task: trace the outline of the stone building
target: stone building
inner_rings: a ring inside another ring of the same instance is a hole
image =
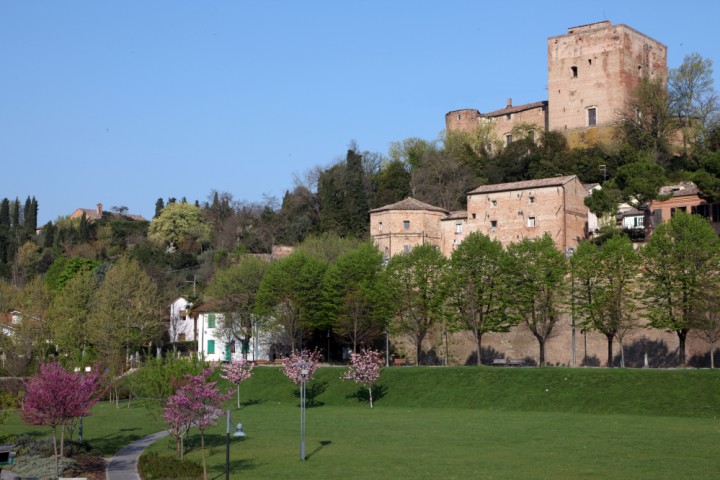
[[[378,248],[389,258],[400,253],[406,253],[417,245],[430,244],[437,246],[447,258],[469,233],[480,232],[506,245],[527,238],[538,238],[549,232],[559,249],[574,248],[587,234],[588,210],[583,201],[588,192],[575,175],[568,176],[481,186],[469,192],[467,198],[467,210],[452,212],[409,198],[396,203],[375,209],[370,211],[370,234]]]
[[[446,114],[446,130],[471,131],[483,122],[494,122],[496,138],[506,143],[512,140],[513,128],[521,124],[536,125],[539,131],[552,130],[564,132],[571,146],[592,143],[608,137],[612,131],[612,125],[618,121],[634,89],[643,77],[665,79],[667,75],[667,46],[623,24],[613,25],[609,20],[570,28],[565,34],[548,38],[548,100],[515,107],[509,101],[507,108],[484,114],[472,109],[455,110]]]
[[[424,203],[412,198],[407,198],[402,201],[375,209],[370,211],[370,233],[373,240],[385,257],[389,258],[400,253],[406,253],[416,246],[426,244],[431,244],[440,248],[442,244],[441,227],[441,220],[450,213],[441,208]]]

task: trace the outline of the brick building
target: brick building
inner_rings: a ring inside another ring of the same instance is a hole
[[[643,77],[665,79],[667,75],[667,46],[623,24],[613,25],[609,20],[570,28],[565,34],[548,38],[548,100],[514,107],[508,102],[507,108],[484,114],[472,109],[455,110],[446,114],[446,130],[470,131],[483,122],[493,122],[498,140],[507,143],[512,140],[513,128],[520,124],[536,125],[539,131],[552,130],[564,132],[572,146],[590,143],[606,138],[610,135],[613,124],[617,122],[632,92]]]
[[[419,244],[431,244],[437,246],[448,258],[469,232],[480,232],[506,245],[527,238],[538,238],[549,232],[559,249],[576,246],[587,235],[588,210],[583,201],[588,192],[575,175],[568,176],[481,186],[469,192],[467,199],[467,211],[450,212],[411,198],[370,211],[370,233],[375,243],[387,258],[410,250]]]
[[[441,228],[441,220],[449,214],[447,210],[424,203],[412,198],[407,198],[402,201],[375,209],[370,211],[370,232],[371,236],[380,250],[388,258],[401,253],[406,253],[416,246],[426,244],[431,244],[440,248],[442,243]]]

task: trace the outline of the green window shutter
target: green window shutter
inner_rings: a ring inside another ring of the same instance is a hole
[[[210,313],[209,315],[208,313],[208,328],[215,328],[216,326],[216,318],[214,313]]]
[[[214,354],[215,352],[215,340],[208,340],[207,345],[207,353],[210,354]]]

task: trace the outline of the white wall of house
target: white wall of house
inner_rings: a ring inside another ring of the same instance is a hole
[[[198,356],[212,362],[218,362],[243,359],[242,344],[238,340],[229,339],[222,337],[222,330],[223,314],[203,312],[198,314],[197,322],[198,328]],[[268,358],[268,349],[266,343],[263,339],[267,336],[254,325],[251,339],[246,356],[248,361]]]
[[[169,319],[169,336],[171,342],[186,341],[191,341],[195,340],[195,332],[194,319],[189,315],[187,315],[187,310],[190,303],[185,297],[179,297],[168,306],[170,312]]]

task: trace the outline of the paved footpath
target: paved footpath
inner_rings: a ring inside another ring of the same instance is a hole
[[[112,458],[109,461],[106,468],[106,480],[141,480],[137,470],[137,464],[140,456],[144,449],[157,440],[168,435],[168,431],[166,430],[147,436],[131,443],[123,448]]]

